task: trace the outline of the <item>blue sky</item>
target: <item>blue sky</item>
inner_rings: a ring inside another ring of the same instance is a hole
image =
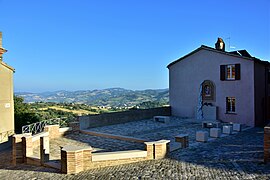
[[[154,0],[77,0],[48,0],[44,1],[28,0],[0,0],[1,16],[0,30],[3,34],[3,47],[9,50],[4,56],[4,61],[16,69],[14,76],[15,91],[41,92],[45,91],[64,90],[100,89],[114,87],[120,87],[130,89],[145,89],[168,88],[168,71],[166,67],[169,63],[204,44],[213,48],[218,36],[225,40],[226,47],[232,46],[238,49],[246,49],[252,55],[265,60],[270,60],[270,0],[233,0],[221,1],[211,0],[197,1],[193,0],[187,1],[172,0],[168,1]]]

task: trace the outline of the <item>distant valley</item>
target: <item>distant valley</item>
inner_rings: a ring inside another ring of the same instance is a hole
[[[25,102],[29,103],[38,102],[47,102],[64,103],[68,103],[85,104],[93,106],[118,107],[128,107],[144,105],[151,103],[156,103],[164,105],[164,104],[168,104],[169,98],[169,94],[168,89],[143,90],[129,90],[121,88],[108,88],[110,89],[94,90],[68,91],[60,91],[39,93],[19,92],[15,93],[15,95],[23,97]]]

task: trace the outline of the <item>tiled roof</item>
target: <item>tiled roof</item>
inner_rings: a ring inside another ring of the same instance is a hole
[[[214,48],[209,47],[204,45],[202,45],[202,46],[198,48],[186,55],[170,63],[167,67],[168,68],[176,63],[201,50],[206,50],[218,53],[224,54],[230,56],[239,57],[248,60],[250,60],[267,65],[269,66],[270,64],[268,61],[264,61],[257,58],[253,57],[245,50],[241,50],[229,52],[218,50]]]

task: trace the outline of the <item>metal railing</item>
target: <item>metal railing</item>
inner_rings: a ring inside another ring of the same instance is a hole
[[[8,130],[10,131],[0,132],[0,143],[8,141],[9,136],[10,136],[14,134],[14,130]]]
[[[43,132],[45,126],[48,125],[60,125],[58,126],[63,127],[66,123],[66,121],[64,121],[68,118],[57,118],[53,119],[47,120],[42,121],[27,125],[23,126],[22,127],[22,133],[32,133],[32,135],[37,134]]]

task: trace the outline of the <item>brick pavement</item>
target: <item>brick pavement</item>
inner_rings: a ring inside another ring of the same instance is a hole
[[[67,175],[56,173],[58,171],[51,169],[26,165],[12,166],[9,161],[10,151],[0,152],[0,179],[83,179],[270,179],[270,165],[263,165],[263,128],[254,128],[243,132],[218,139],[217,140],[205,143],[199,143],[198,146],[194,146],[186,149],[180,149],[171,153],[170,158],[159,160],[153,160],[130,164],[91,170],[74,175]],[[152,131],[149,127],[144,130],[147,131]]]

